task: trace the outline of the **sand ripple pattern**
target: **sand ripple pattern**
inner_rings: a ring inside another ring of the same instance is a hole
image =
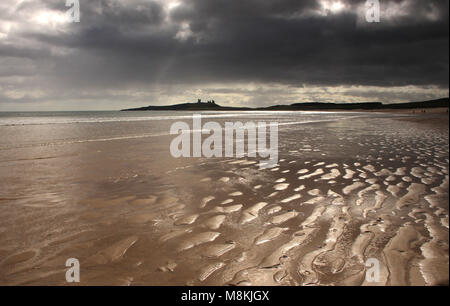
[[[448,132],[421,129],[401,123],[394,132],[386,129],[386,124],[381,121],[370,134],[360,137],[344,134],[330,135],[326,129],[304,130],[301,139],[292,132],[281,136],[279,165],[273,169],[259,170],[258,163],[251,158],[231,159],[218,162],[202,161],[196,177],[168,191],[124,198],[89,200],[79,204],[87,209],[78,217],[87,224],[76,234],[46,242],[54,249],[51,256],[43,246],[18,252],[6,252],[0,264],[3,284],[10,276],[8,283],[31,284],[43,278],[52,280],[54,262],[73,254],[80,257],[82,263],[97,268],[85,273],[84,278],[89,284],[223,285],[448,285],[448,203]],[[368,283],[365,278],[366,269],[365,262],[370,258],[378,259],[381,265],[379,284]],[[40,274],[23,278],[22,270],[39,266]],[[326,143],[336,143],[336,139],[326,137],[338,137],[339,149],[327,147]],[[115,227],[123,229],[121,233],[111,232]],[[0,240],[5,235],[0,228]]]

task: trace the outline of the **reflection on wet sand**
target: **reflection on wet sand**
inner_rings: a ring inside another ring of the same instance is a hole
[[[149,142],[141,138],[81,145],[75,148],[59,147],[54,149],[57,159],[1,163],[3,177],[8,177],[10,186],[1,193],[0,259],[0,284],[36,285],[41,284],[65,285],[65,263],[68,258],[78,258],[81,265],[81,285],[437,285],[448,284],[448,127],[387,118],[369,118],[318,123],[310,125],[289,125],[280,130],[280,158],[278,166],[272,169],[260,170],[257,162],[249,158],[233,159],[172,159],[167,153],[170,137],[158,137]],[[376,284],[366,282],[366,260],[375,257],[380,263],[380,281]],[[22,172],[24,176],[15,175],[14,171]]]

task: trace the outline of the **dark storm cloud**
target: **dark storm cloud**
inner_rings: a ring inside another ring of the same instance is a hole
[[[52,91],[68,87],[100,89],[161,84],[180,84],[188,86],[209,83],[238,83],[253,82],[294,86],[326,86],[355,85],[392,87],[410,85],[448,87],[448,52],[449,46],[448,1],[394,0],[381,0],[382,10],[381,23],[366,23],[360,13],[365,1],[351,0],[341,1],[345,7],[342,11],[324,12],[323,0],[183,0],[169,11],[166,1],[81,0],[81,23],[48,27],[35,27],[29,19],[41,8],[62,12],[66,11],[63,0],[22,1],[18,6],[17,1],[7,0],[12,8],[0,14],[0,60],[23,58],[31,60],[21,63],[15,70],[29,73],[35,71],[35,77],[27,86]],[[1,20],[17,21],[5,40],[1,35]]]
[[[309,1],[231,1],[188,0],[171,14],[176,18],[192,24],[191,28],[195,35],[206,40],[194,54],[201,54],[197,61],[190,63],[205,66],[205,70],[221,77],[232,79],[236,78],[269,81],[278,81],[299,84],[303,83],[332,85],[343,84],[381,85],[430,84],[448,85],[448,1],[412,1],[410,6],[411,12],[403,12],[403,16],[395,20],[386,20],[379,24],[358,26],[355,10],[335,15],[294,17],[303,11],[317,8],[319,2]],[[422,18],[425,13],[431,12],[434,7],[441,14],[433,21]],[[363,1],[352,1],[348,4],[361,4]],[[187,70],[195,73],[195,65]],[[387,1],[381,1],[385,6]]]
[[[448,14],[432,21],[421,18],[421,9],[425,11],[432,4],[415,1],[410,7],[415,10],[406,17],[412,22],[406,22],[402,16],[401,23],[357,26],[357,14],[350,12],[326,16],[291,17],[308,9],[314,9],[319,4],[313,1],[272,1],[188,0],[171,12],[172,21],[189,23],[192,34],[185,42],[174,39],[177,29],[173,24],[162,25],[163,11],[157,3],[148,2],[143,6],[132,7],[116,2],[106,1],[83,3],[84,20],[78,32],[62,36],[34,35],[39,40],[84,51],[92,49],[105,55],[105,65],[119,65],[119,76],[114,74],[114,68],[105,70],[113,74],[106,78],[116,78],[121,82],[122,72],[129,73],[128,77],[137,81],[155,81],[159,72],[163,73],[163,81],[190,82],[213,81],[268,81],[298,84],[308,83],[326,85],[349,84],[374,85],[437,84],[448,85]],[[433,2],[440,12],[446,12],[449,7],[447,1]],[[90,6],[103,8],[99,14],[89,11]],[[172,61],[171,66],[166,68],[166,61]]]

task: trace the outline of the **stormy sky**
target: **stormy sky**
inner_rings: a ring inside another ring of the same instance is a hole
[[[79,24],[69,21],[65,0],[1,0],[0,5],[0,110],[104,110],[151,105],[159,105],[214,99],[220,104],[234,106],[263,106],[275,104],[288,104],[306,101],[333,102],[379,101],[387,103],[432,99],[449,96],[449,47],[448,0],[381,0],[380,23],[366,22],[366,0],[79,0],[81,13]]]

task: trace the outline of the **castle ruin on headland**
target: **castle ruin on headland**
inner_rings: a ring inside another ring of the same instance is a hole
[[[215,100],[209,100],[206,102],[202,102],[201,98],[200,100],[199,98],[197,103],[200,104],[202,103],[213,104],[215,105],[215,103],[216,105]]]

